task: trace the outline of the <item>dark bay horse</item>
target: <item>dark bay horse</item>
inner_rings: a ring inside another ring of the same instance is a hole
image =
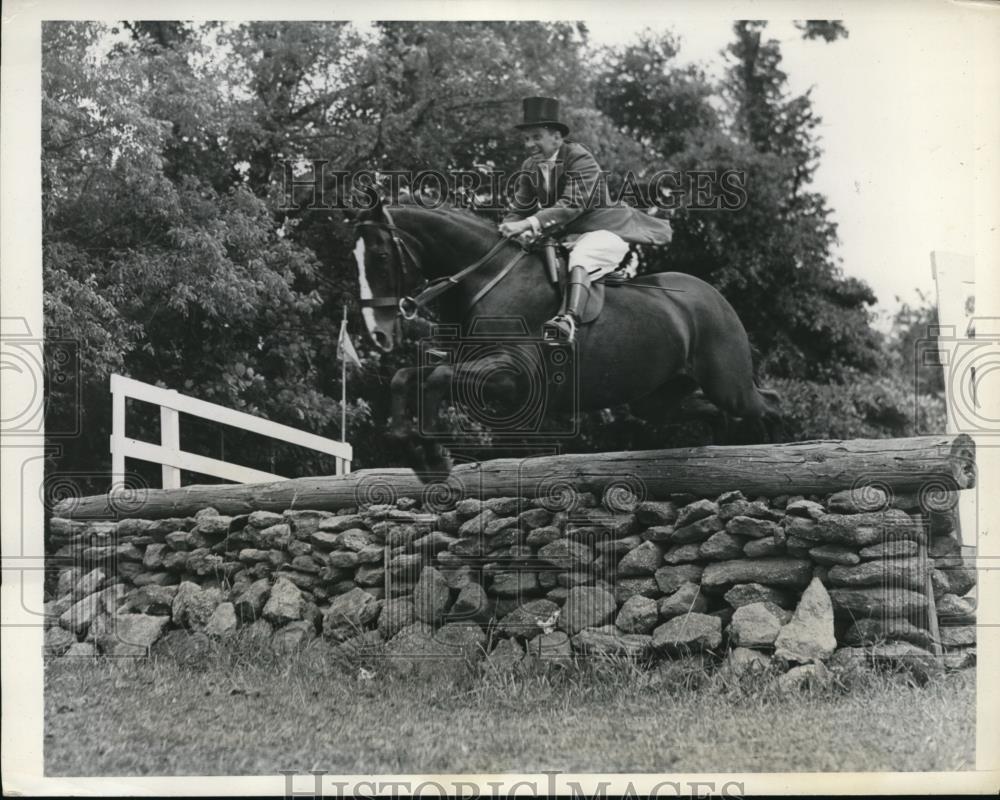
[[[443,344],[422,348],[420,365],[399,370],[392,380],[392,435],[408,443],[413,467],[423,481],[449,474],[451,465],[438,413],[441,402],[449,397],[497,404],[508,410],[489,417],[491,432],[535,434],[536,405],[546,412],[571,413],[628,404],[635,415],[650,420],[664,420],[696,388],[726,416],[753,420],[772,441],[779,417],[777,394],[756,386],[748,337],[733,308],[716,289],[694,276],[674,272],[646,275],[606,291],[603,309],[594,321],[580,326],[570,354],[541,342],[541,326],[558,308],[561,291],[548,280],[542,257],[500,237],[493,224],[465,210],[401,205],[389,209],[380,205],[354,217],[362,310],[369,337],[384,353],[393,350],[400,334],[400,316],[411,317],[429,302],[435,302],[440,322],[454,325]],[[412,428],[416,410],[419,429]]]

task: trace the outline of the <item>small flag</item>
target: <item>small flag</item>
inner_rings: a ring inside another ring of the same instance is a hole
[[[361,363],[348,333],[346,320],[342,320],[338,343],[338,358],[342,359],[358,368],[362,367]]]

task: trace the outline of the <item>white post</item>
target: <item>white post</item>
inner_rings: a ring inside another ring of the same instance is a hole
[[[961,426],[963,397],[978,405],[975,395],[975,375],[971,369],[965,374],[961,374],[956,362],[961,350],[960,344],[963,339],[972,340],[975,334],[971,327],[975,312],[975,275],[973,258],[959,254],[933,250],[931,254],[932,273],[936,285],[939,338],[938,348],[945,377],[946,428],[949,435],[964,432],[974,435],[975,431],[963,431]],[[977,517],[976,491],[959,492],[957,525],[960,543],[967,546],[975,546],[977,539],[976,523]]]
[[[179,419],[179,413],[175,410],[166,406],[161,406],[160,411],[161,437],[161,446],[176,454],[180,452]],[[181,487],[181,470],[175,467],[164,464],[161,467],[162,489],[175,489]]]
[[[342,348],[338,348],[342,366],[341,419],[341,434],[343,442],[347,443],[346,422],[346,378],[347,374],[346,365],[346,354]],[[346,474],[350,471],[344,459],[336,458],[336,474],[340,475]],[[341,337],[347,320],[347,309],[345,303],[342,308],[343,312],[342,316]]]
[[[123,486],[125,478],[125,417],[126,397],[117,375],[111,375],[112,404],[113,408],[112,434],[110,444],[112,459],[111,482],[112,488]]]
[[[341,352],[342,374],[342,398],[341,431],[342,441],[347,442],[346,427],[346,373],[346,353]],[[347,320],[346,303],[343,307],[342,328]]]
[[[954,362],[961,340],[975,338],[970,324],[974,318],[975,282],[973,259],[969,257],[947,252],[933,251],[931,255],[932,270],[937,292],[937,307],[941,341],[939,348],[945,362],[945,378],[951,377],[953,382],[946,381],[945,392],[948,433],[957,434],[959,429],[957,406],[961,404],[963,396],[969,398],[976,406],[974,380],[975,376],[971,370],[965,375],[948,374],[955,366]]]

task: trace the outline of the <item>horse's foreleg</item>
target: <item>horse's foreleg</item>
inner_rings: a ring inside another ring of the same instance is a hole
[[[419,432],[417,438],[420,455],[419,463],[414,465],[414,469],[420,479],[425,482],[448,475],[452,467],[451,457],[447,449],[434,438],[444,432],[440,416],[440,407],[446,397],[450,396],[454,370],[449,364],[427,368],[431,371],[425,378],[421,373],[421,383],[417,386],[418,398]]]
[[[443,433],[453,433],[460,436],[460,431],[449,431],[440,414],[442,404],[450,399],[459,403],[470,419],[486,426],[485,420],[495,420],[498,415],[492,410],[495,403],[505,408],[521,400],[530,389],[529,382],[530,375],[514,361],[503,356],[490,356],[454,365],[442,365],[434,368],[424,383],[421,392],[421,434],[430,436]],[[482,407],[477,408],[476,403],[483,403]]]
[[[390,383],[390,416],[387,434],[390,440],[402,445],[404,461],[418,473],[426,468],[426,458],[413,425],[413,410],[415,406],[416,393],[420,384],[422,367],[408,367],[397,370]]]
[[[405,448],[405,459],[424,483],[447,475],[451,469],[451,460],[447,450],[433,438],[440,428],[438,413],[441,402],[449,391],[452,370],[451,366],[424,366],[403,368],[396,372],[391,383],[391,413],[389,434],[391,438],[402,443]],[[415,414],[419,424],[414,426]]]
[[[400,440],[409,440],[414,434],[413,422],[417,396],[423,378],[422,373],[427,367],[408,367],[397,370],[390,383],[390,412],[389,433],[392,438]]]
[[[451,394],[454,375],[454,368],[450,365],[440,365],[432,368],[420,387],[419,410],[420,432],[422,436],[435,436],[445,431],[440,414],[442,404]]]
[[[420,441],[426,464],[426,475],[418,471],[418,476],[425,481],[441,473],[448,474],[452,464],[450,454],[438,437],[446,436],[458,438],[462,432],[450,430],[440,414],[442,404],[458,395],[462,399],[463,410],[474,422],[486,413],[487,419],[496,417],[485,408],[469,407],[470,403],[481,402],[485,404],[510,403],[527,391],[523,375],[511,365],[511,360],[502,356],[492,356],[455,365],[442,365],[434,367],[420,388]]]

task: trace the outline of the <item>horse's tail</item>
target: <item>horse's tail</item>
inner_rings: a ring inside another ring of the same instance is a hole
[[[753,343],[748,340],[751,356],[752,377],[755,385],[760,389],[761,385],[761,367],[760,363],[762,358],[762,352]]]
[[[750,365],[753,382],[758,394],[764,399],[765,415],[774,420],[782,419],[781,406],[781,395],[773,389],[766,389],[761,385],[762,381],[760,361],[762,354],[752,341],[750,344]]]

